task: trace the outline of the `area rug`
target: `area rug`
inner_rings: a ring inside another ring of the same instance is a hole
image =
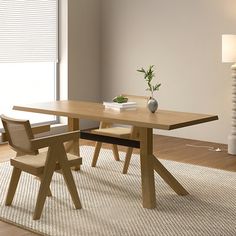
[[[156,173],[155,176],[157,207],[152,210],[142,208],[141,199],[141,185],[139,155],[133,155],[127,176],[121,173],[124,161],[124,153],[120,153],[122,161],[118,162],[114,160],[111,150],[102,149],[96,168],[90,167],[94,147],[81,146],[81,154],[83,161],[82,171],[73,172],[83,207],[81,210],[75,210],[61,175],[54,174],[51,186],[53,197],[46,200],[41,219],[37,221],[32,220],[39,182],[27,174],[22,174],[12,206],[8,207],[4,206],[4,201],[11,173],[11,168],[8,163],[0,163],[0,218],[19,226],[46,235],[67,236],[113,236],[117,235],[126,236],[193,236],[231,236],[236,235],[236,173],[201,167],[169,161],[161,161],[164,165],[183,185],[191,194],[187,196],[178,196]]]

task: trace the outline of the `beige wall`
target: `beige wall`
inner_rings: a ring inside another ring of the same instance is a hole
[[[61,99],[81,100],[94,101],[100,101],[101,94],[100,71],[100,4],[100,0],[60,0],[60,38],[59,42],[60,52],[60,67]],[[82,121],[81,128],[93,127],[97,125],[97,122]],[[65,122],[63,118],[61,122]]]
[[[101,67],[102,99],[107,100],[120,93],[146,94],[144,81],[135,70],[142,66],[146,67],[151,64],[156,64],[156,73],[162,85],[160,91],[156,96],[159,102],[159,108],[166,109],[193,112],[218,114],[221,120],[189,128],[181,129],[177,131],[163,132],[158,133],[189,138],[226,143],[230,125],[231,94],[230,65],[221,63],[221,34],[226,33],[236,34],[236,0],[230,0],[135,0],[102,0],[101,24],[102,28],[102,63]]]
[[[68,86],[69,92],[69,99],[73,99],[77,100],[79,99],[96,101],[96,100],[100,99],[100,0],[69,0],[68,11],[69,12],[68,17],[68,70],[69,82]]]
[[[60,87],[59,85],[60,92],[59,90],[60,98],[61,100],[65,100],[68,99],[68,0],[60,0],[59,3],[59,46],[59,68],[58,66],[59,72],[59,81]]]

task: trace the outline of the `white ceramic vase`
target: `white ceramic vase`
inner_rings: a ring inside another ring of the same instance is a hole
[[[152,97],[150,97],[147,104],[148,109],[153,113],[155,113],[155,111],[156,111],[158,107],[158,103],[156,99]]]

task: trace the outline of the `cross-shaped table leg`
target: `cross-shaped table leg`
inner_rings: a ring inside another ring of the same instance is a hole
[[[143,207],[151,209],[156,207],[155,183],[154,178],[154,169],[158,173],[169,186],[179,195],[187,195],[188,193],[183,187],[175,178],[159,161],[153,154],[153,132],[151,128],[140,128],[140,155],[141,171],[142,187],[142,191]]]

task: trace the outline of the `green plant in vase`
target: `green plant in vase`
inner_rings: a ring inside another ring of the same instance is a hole
[[[153,85],[153,79],[155,76],[154,69],[154,65],[152,65],[146,70],[143,68],[137,70],[138,72],[143,73],[145,81],[147,82],[148,88],[147,86],[146,91],[150,91],[151,92],[151,96],[150,97],[147,105],[149,110],[153,113],[157,110],[158,106],[158,102],[156,100],[153,96],[154,92],[159,90],[159,87],[162,85],[159,83],[157,83]]]

